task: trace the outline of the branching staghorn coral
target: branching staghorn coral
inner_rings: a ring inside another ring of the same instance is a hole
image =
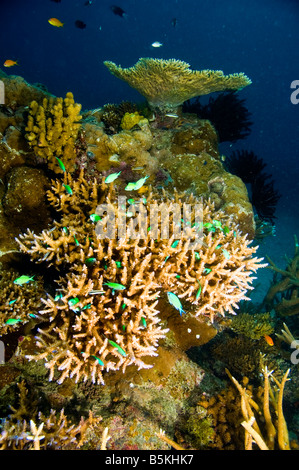
[[[1,420],[0,427],[0,450],[68,450],[81,448],[86,440],[86,432],[99,424],[101,418],[95,417],[91,411],[87,419],[81,418],[80,422],[76,425],[72,424],[65,414],[63,408],[58,414],[55,409],[50,410],[50,414],[46,416],[41,412],[37,412],[33,413],[27,409],[27,390],[24,380],[18,384],[19,390],[19,409],[12,408],[12,414],[7,418]],[[102,438],[103,449],[109,437],[104,430]],[[21,415],[27,415],[31,416],[30,420]]]
[[[262,450],[273,450],[278,447],[281,450],[290,450],[289,437],[286,423],[283,412],[283,397],[284,389],[290,370],[291,369],[287,369],[280,383],[273,374],[273,371],[269,371],[266,365],[262,368],[264,380],[263,400],[261,408],[251,395],[230,373],[226,368],[226,372],[240,393],[241,397],[241,408],[244,420],[241,424],[245,429],[245,450],[252,450],[254,442]],[[257,420],[258,416],[261,412],[265,422],[258,424]],[[269,378],[272,378],[276,386],[275,389],[271,387]],[[260,428],[263,423],[265,427],[264,435]],[[273,415],[276,417],[274,422]]]
[[[147,99],[149,106],[163,113],[171,112],[175,112],[180,105],[185,101],[194,97],[211,93],[216,91],[231,90],[237,90],[251,84],[251,80],[243,73],[226,75],[221,71],[204,70],[198,71],[191,70],[186,62],[174,59],[165,60],[161,59],[145,58],[141,58],[132,68],[123,68],[110,61],[105,61],[104,63],[112,74],[125,81],[132,87],[141,93]]]
[[[35,360],[44,359],[50,371],[50,381],[54,378],[56,366],[61,373],[59,384],[67,377],[74,377],[76,381],[91,378],[93,382],[104,383],[104,375],[110,370],[125,370],[131,363],[140,368],[150,368],[150,364],[144,362],[143,357],[157,355],[158,340],[165,337],[168,329],[160,326],[163,315],[156,308],[162,288],[182,298],[192,309],[191,315],[195,318],[204,315],[212,319],[227,312],[233,313],[239,300],[246,299],[246,291],[251,288],[251,273],[262,266],[259,259],[252,257],[257,248],[250,248],[248,239],[240,233],[230,217],[208,204],[203,205],[203,242],[192,248],[192,241],[198,234],[198,227],[190,221],[177,238],[178,227],[173,223],[176,210],[180,209],[179,220],[181,225],[181,210],[197,200],[193,197],[175,195],[172,199],[150,193],[146,199],[131,200],[128,210],[124,200],[117,197],[112,184],[87,183],[82,172],[76,181],[69,173],[64,173],[64,179],[53,181],[48,196],[50,202],[60,215],[50,228],[37,235],[30,231],[20,236],[18,240],[21,250],[37,262],[55,266],[59,271],[60,276],[56,281],[57,287],[55,296],[48,295],[43,301],[45,308],[40,311],[40,319],[49,323],[38,330],[38,345],[43,352],[28,358]],[[169,215],[169,236],[165,236],[165,211]]]
[[[76,155],[75,150],[75,142],[81,125],[79,121],[83,118],[80,114],[81,106],[80,104],[75,103],[72,92],[68,92],[65,98],[44,98],[43,105],[39,105],[35,100],[31,102],[26,130],[27,132],[26,137],[30,146],[34,151],[37,157],[41,158],[47,162],[48,167],[56,173],[63,173],[55,156],[62,160],[66,170],[72,172],[74,169]]]

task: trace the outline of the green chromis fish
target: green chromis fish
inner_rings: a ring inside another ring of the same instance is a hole
[[[105,179],[105,183],[108,184],[116,180],[121,173],[121,170],[120,172],[111,174],[106,177]]]
[[[182,315],[182,313],[186,313],[183,309],[182,305],[177,295],[171,292],[167,292],[168,299],[169,303],[173,306],[179,311],[180,315]]]
[[[10,325],[14,325],[22,321],[19,319],[15,319],[12,318],[8,319],[5,323],[5,324]]]
[[[34,280],[34,274],[32,277],[25,275],[23,275],[19,277],[12,282],[17,285],[21,285],[26,284],[33,280]]]
[[[66,184],[63,184],[63,186],[65,189],[67,193],[67,194],[72,195],[73,193],[73,192],[70,186]]]
[[[125,357],[126,357],[126,353],[125,352],[118,344],[111,340],[108,340],[111,345],[118,350],[121,355]]]
[[[147,178],[149,178],[149,176],[147,176],[145,177],[140,179],[136,182],[128,183],[128,184],[125,188],[126,191],[135,190],[137,190],[141,188],[144,184]]]
[[[63,162],[57,157],[55,157],[61,170],[64,172],[66,171],[66,169]]]
[[[117,290],[124,290],[126,287],[121,284],[117,283],[110,282],[102,284],[105,285],[106,285],[112,289]]]

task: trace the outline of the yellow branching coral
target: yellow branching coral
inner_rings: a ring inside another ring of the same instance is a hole
[[[75,143],[80,127],[80,121],[82,117],[80,114],[81,105],[74,102],[73,94],[69,92],[65,98],[44,98],[42,106],[35,101],[31,101],[26,131],[26,137],[36,156],[41,158],[47,162],[49,168],[57,173],[63,173],[56,158],[61,159],[67,171],[73,172],[76,154],[75,151]]]
[[[197,227],[189,222],[176,240],[177,227],[174,223],[174,215],[196,199],[185,195],[185,201],[176,194],[172,199],[150,193],[146,200],[142,198],[126,208],[126,201],[116,196],[115,189],[103,179],[101,186],[95,181],[91,184],[86,181],[81,173],[76,181],[66,172],[62,180],[53,181],[52,189],[48,193],[49,202],[60,214],[59,221],[55,221],[52,227],[37,235],[30,230],[19,237],[20,248],[34,260],[55,266],[65,274],[56,281],[57,287],[55,296],[48,295],[43,301],[45,307],[40,313],[41,320],[49,322],[39,330],[38,344],[43,352],[29,358],[35,360],[44,359],[52,380],[57,369],[61,372],[60,383],[67,377],[74,377],[76,381],[91,378],[93,382],[104,383],[104,375],[110,370],[125,370],[131,363],[140,368],[152,367],[143,357],[157,355],[158,340],[164,338],[168,330],[162,327],[163,313],[156,309],[161,290],[169,291],[183,299],[189,305],[193,319],[203,314],[212,318],[216,315],[224,315],[226,311],[232,312],[238,301],[245,298],[246,290],[250,289],[251,273],[261,266],[259,259],[252,257],[257,248],[250,248],[247,240],[236,227],[230,217],[206,204],[203,210],[203,244],[190,245],[197,235]],[[164,210],[170,215],[169,238],[164,230],[166,218]]]
[[[206,70],[196,71],[191,70],[186,62],[174,59],[165,60],[161,59],[145,58],[141,58],[132,68],[123,68],[110,61],[105,61],[104,63],[112,74],[125,81],[132,87],[139,91],[147,100],[149,104],[152,108],[157,108],[164,112],[174,112],[185,101],[193,97],[207,94],[218,91],[229,90],[237,90],[251,84],[251,80],[243,73],[238,73],[226,75],[221,71]]]

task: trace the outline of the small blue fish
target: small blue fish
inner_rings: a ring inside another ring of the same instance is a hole
[[[182,315],[182,313],[186,313],[183,309],[182,305],[177,295],[171,292],[167,292],[168,299],[169,303],[173,306],[179,311],[180,315]]]

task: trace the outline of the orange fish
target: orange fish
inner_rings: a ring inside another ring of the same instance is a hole
[[[14,61],[9,59],[5,61],[3,65],[5,66],[3,67],[11,67],[15,65],[20,65],[16,62],[18,61]]]
[[[137,190],[138,194],[143,194],[149,190],[150,189],[146,186],[142,186],[141,188]]]
[[[266,335],[264,335],[264,338],[267,343],[269,346],[273,346],[274,344],[273,340],[270,336]]]
[[[62,23],[59,19],[55,18],[50,18],[48,21],[50,24],[56,27],[63,27],[64,23]]]

